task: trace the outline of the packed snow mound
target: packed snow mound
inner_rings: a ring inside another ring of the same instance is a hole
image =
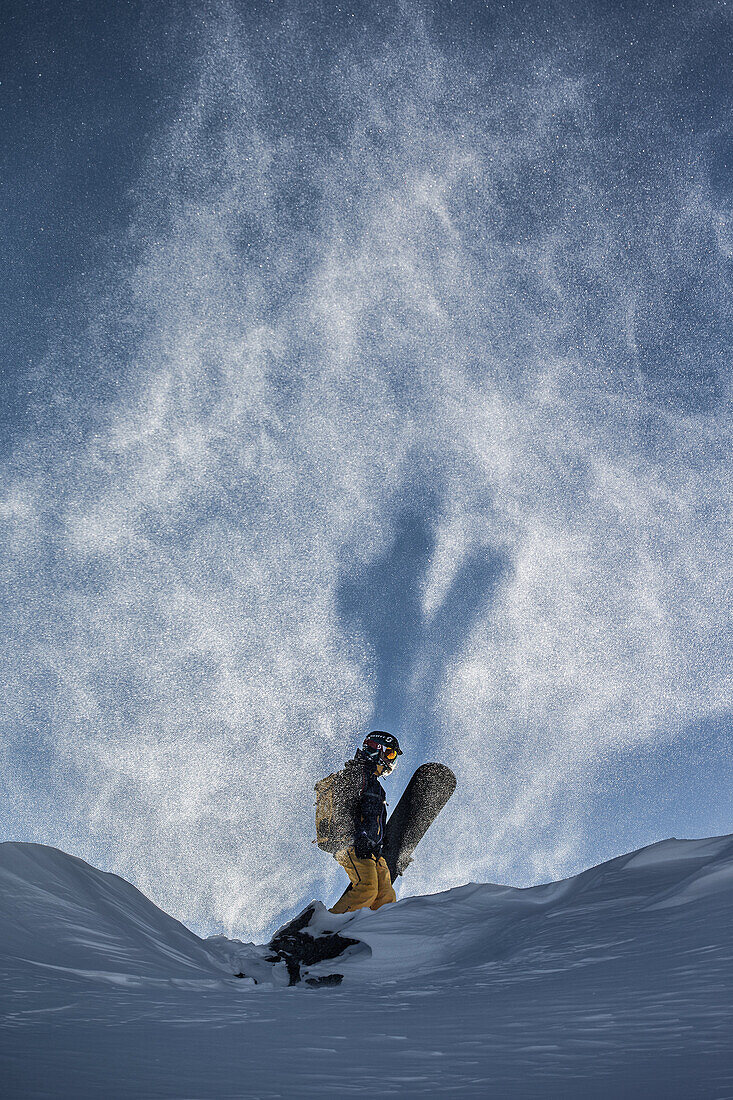
[[[359,942],[345,951],[336,967],[330,958],[304,969],[301,977],[314,980],[339,970],[347,980],[379,981],[386,972],[394,980],[449,970],[456,975],[485,965],[518,970],[534,955],[563,968],[583,965],[608,952],[609,933],[623,935],[626,948],[618,955],[639,956],[638,965],[647,965],[649,949],[657,956],[664,943],[671,952],[677,943],[691,937],[700,921],[712,943],[723,936],[733,900],[733,836],[701,840],[667,840],[600,865],[567,880],[524,889],[486,884],[470,884],[433,895],[412,897],[378,910],[334,916],[318,903],[304,931],[316,938],[338,935]],[[250,964],[245,951],[237,960],[238,969],[248,974]],[[676,915],[664,910],[689,910]]]
[[[490,963],[520,962],[543,947],[545,958],[553,941],[560,961],[575,965],[583,951],[605,950],[608,930],[620,926],[633,930],[639,945],[647,935],[658,943],[667,935],[674,942],[680,927],[662,918],[662,910],[708,902],[700,912],[689,912],[679,919],[688,927],[701,919],[714,936],[717,918],[729,914],[733,899],[733,836],[695,841],[668,840],[600,865],[569,879],[525,889],[484,884],[470,884],[433,896],[407,898],[397,906],[381,909],[378,923],[362,912],[349,921],[347,934],[369,945],[373,955],[354,958],[349,973],[377,976],[377,970],[386,967],[392,975],[450,967],[454,972]],[[404,935],[409,933],[409,950],[405,949]]]
[[[115,875],[100,871],[82,860],[51,847],[28,843],[1,843],[0,856],[0,958],[92,978],[196,979],[222,976],[222,965],[197,936],[157,907],[130,883]]]
[[[448,970],[455,974],[489,966],[521,972],[533,956],[564,969],[586,964],[609,950],[609,934],[624,934],[624,957],[639,956],[638,965],[648,964],[647,950],[673,949],[680,937],[689,940],[701,920],[712,943],[725,933],[733,900],[733,836],[691,841],[668,840],[600,865],[567,880],[524,889],[486,884],[470,884],[434,895],[410,897],[382,909],[334,916],[319,902],[312,903],[313,914],[303,931],[307,937],[343,937],[350,945],[341,955],[304,967],[300,977],[308,981],[339,973],[346,982],[379,982],[388,972],[391,981]],[[0,953],[31,965],[64,969],[92,979],[125,975],[142,979],[226,980],[238,973],[254,984],[287,985],[293,975],[262,946],[246,945],[218,937],[204,941],[164,913],[129,883],[53,848],[32,844],[0,844]]]

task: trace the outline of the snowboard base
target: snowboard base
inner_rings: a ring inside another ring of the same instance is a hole
[[[452,770],[445,765],[437,763],[425,763],[416,770],[387,823],[382,853],[388,865],[393,883],[400,876],[411,862],[416,847],[453,793],[456,787],[456,778]]]

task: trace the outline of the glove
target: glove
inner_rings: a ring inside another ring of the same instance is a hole
[[[355,839],[354,846],[354,850],[356,858],[361,859],[369,858],[373,853],[373,847],[372,843],[364,833],[360,833]]]

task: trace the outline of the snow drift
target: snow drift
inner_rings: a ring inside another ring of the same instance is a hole
[[[733,836],[693,841],[669,840],[611,861],[564,881],[527,889],[473,883],[441,894],[406,899],[379,911],[333,916],[319,904],[307,931],[314,937],[337,931],[355,942],[340,957],[308,967],[307,976],[344,975],[340,988],[287,987],[288,974],[263,945],[245,945],[217,938],[203,941],[160,910],[127,882],[52,848],[29,844],[0,844],[0,967],[5,994],[0,1025],[0,1068],[7,1096],[257,1097],[374,1094],[374,1059],[381,1050],[380,1093],[533,1096],[733,1097],[733,1062],[729,1041],[733,1019]],[[364,1060],[364,1077],[352,1070]]]
[[[143,978],[147,980],[196,978],[213,970],[214,959],[200,939],[174,919],[160,910],[132,885],[115,875],[102,872],[77,858],[50,847],[35,844],[7,843],[0,845],[0,955],[4,964],[22,964],[33,970],[50,969],[90,979]]]

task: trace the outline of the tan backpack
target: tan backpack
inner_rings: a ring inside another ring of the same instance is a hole
[[[337,852],[351,846],[354,840],[354,818],[353,814],[356,798],[353,770],[348,767],[333,773],[321,780],[315,785],[316,797],[315,811],[316,823],[316,843],[320,849],[333,855]]]

